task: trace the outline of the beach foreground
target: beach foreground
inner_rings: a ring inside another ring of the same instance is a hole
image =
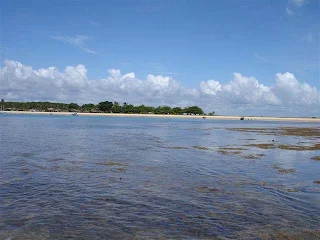
[[[320,118],[304,117],[274,117],[252,116],[218,116],[186,115],[173,115],[151,114],[135,114],[113,113],[77,113],[78,116],[89,116],[122,117],[139,117],[162,118],[176,118],[197,119],[205,117],[206,119],[215,120],[240,120],[241,117],[244,117],[244,120],[263,121],[277,121],[300,122],[316,122],[320,123]],[[25,114],[48,115],[72,115],[72,112],[42,112],[20,111],[7,111],[6,114]]]

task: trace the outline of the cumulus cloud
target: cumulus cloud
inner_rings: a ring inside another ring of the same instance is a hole
[[[90,38],[89,36],[83,35],[78,35],[74,37],[62,36],[53,36],[50,38],[56,40],[70,44],[88,53],[92,54],[96,54],[96,51],[89,49],[86,47],[86,43]]]
[[[234,79],[227,84],[223,86],[223,92],[225,98],[230,98],[230,101],[234,102],[250,104],[256,105],[271,104],[278,104],[278,100],[276,96],[270,91],[270,88],[261,84],[253,77],[246,77],[239,73],[234,73]]]
[[[244,76],[240,73],[234,73],[232,80],[225,84],[213,79],[200,82],[197,88],[187,88],[170,76],[148,74],[145,79],[138,79],[133,72],[123,74],[117,69],[110,69],[106,78],[95,80],[88,79],[86,66],[80,64],[76,66],[68,66],[62,71],[54,67],[43,68],[36,70],[17,61],[6,60],[1,71],[1,78],[0,91],[6,100],[25,101],[56,101],[86,103],[92,102],[96,103],[106,100],[139,104],[181,106],[198,105],[206,111],[214,111],[219,114],[274,115],[282,116],[287,115],[311,115],[319,113],[319,90],[306,83],[299,82],[292,73],[276,73],[275,82],[272,86],[266,86],[260,83],[256,78]]]
[[[217,81],[213,80],[209,80],[207,81],[201,81],[199,87],[201,93],[207,95],[211,95],[215,96],[222,88],[221,84]]]
[[[306,83],[300,83],[295,77],[292,73],[287,72],[283,74],[279,73],[276,74],[276,84],[272,87],[272,91],[277,95],[279,99],[281,104],[288,107],[293,106],[301,107],[308,106],[312,106],[316,107],[316,110],[319,111],[319,103],[320,99],[319,96],[319,92],[316,87],[312,87]]]

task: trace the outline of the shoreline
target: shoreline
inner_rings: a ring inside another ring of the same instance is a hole
[[[240,116],[206,116],[198,115],[200,116],[194,115],[174,115],[152,114],[136,114],[114,113],[78,113],[78,116],[94,116],[117,117],[140,117],[163,118],[178,118],[201,119],[204,117],[208,120],[240,120]],[[272,117],[244,116],[244,121],[250,120],[259,121],[279,121],[302,122],[315,122],[320,123],[320,118],[292,117]],[[60,115],[65,116],[72,115],[72,112],[40,112],[18,111],[5,111],[4,114],[18,114],[41,115]]]

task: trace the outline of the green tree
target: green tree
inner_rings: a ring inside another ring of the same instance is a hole
[[[79,109],[79,105],[76,103],[70,103],[69,106],[69,111],[79,110],[77,109]]]
[[[204,114],[203,110],[197,106],[190,106],[186,108],[182,111],[185,113],[192,114],[197,114],[201,115]]]
[[[168,106],[160,106],[156,108],[155,111],[156,114],[170,114],[172,113],[172,109]]]
[[[137,107],[137,113],[141,114],[145,114],[148,113],[148,110],[146,106],[145,105],[141,105]]]
[[[175,115],[181,115],[183,112],[181,107],[175,107],[172,109],[172,113]]]
[[[113,106],[113,103],[108,101],[103,101],[105,102],[100,102],[97,107],[98,107],[99,110],[103,112],[110,112]]]
[[[114,102],[112,109],[112,112],[115,113],[121,113],[122,112],[122,108],[119,104],[118,102]]]
[[[126,104],[126,113],[134,113],[134,106],[132,104],[128,104],[127,106]]]
[[[84,104],[81,106],[81,110],[84,112],[89,112],[94,111],[95,107],[95,105],[91,103],[89,104]]]
[[[151,106],[142,105],[136,106],[124,102],[122,106],[117,102],[114,103],[107,101],[101,102],[97,105],[91,103],[87,104],[83,104],[81,107],[76,103],[69,103],[71,104],[63,103],[39,102],[6,102],[5,108],[15,110],[21,110],[19,111],[34,109],[38,111],[46,111],[50,108],[54,108],[54,110],[61,111],[72,111],[79,110],[85,112],[94,112],[99,111],[104,112],[125,113],[139,113],[146,114],[150,112],[157,114],[173,114],[177,115],[185,113],[192,114],[204,114],[201,108],[197,106],[190,106],[184,109],[177,107],[172,108],[169,106],[160,106],[156,108]],[[208,114],[216,114],[213,112]]]

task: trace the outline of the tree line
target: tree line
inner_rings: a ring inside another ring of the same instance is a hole
[[[135,106],[131,104],[124,102],[122,105],[117,102],[104,101],[97,104],[92,104],[92,103],[80,105],[76,103],[63,103],[41,102],[5,102],[5,110],[8,111],[12,110],[21,111],[55,111],[60,112],[67,111],[72,112],[99,113],[127,113],[146,114],[150,113],[157,114],[168,114],[177,115],[188,114],[203,115],[204,113],[200,107],[196,106],[189,106],[185,108],[177,107],[164,106],[160,106],[156,107],[143,105]],[[214,111],[208,114],[210,115],[214,115]]]

